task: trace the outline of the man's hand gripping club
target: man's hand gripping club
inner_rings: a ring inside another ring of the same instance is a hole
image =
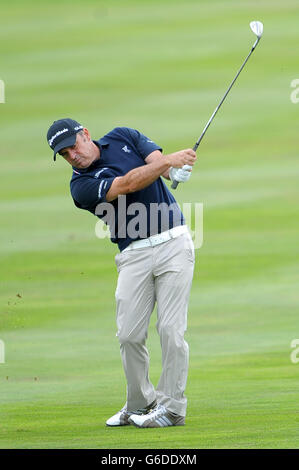
[[[186,182],[190,179],[191,175],[192,167],[196,160],[196,154],[193,149],[187,149],[168,155],[171,162],[171,167],[169,170],[169,177],[172,182],[176,181],[180,183]]]

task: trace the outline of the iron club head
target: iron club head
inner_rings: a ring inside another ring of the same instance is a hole
[[[254,21],[250,22],[250,27],[254,34],[260,39],[263,33],[263,23],[259,21]]]

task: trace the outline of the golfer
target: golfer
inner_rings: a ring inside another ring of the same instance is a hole
[[[161,147],[137,130],[125,127],[117,127],[98,140],[93,140],[88,130],[76,121],[68,118],[55,121],[48,130],[47,140],[54,153],[54,161],[58,152],[72,167],[73,173],[70,184],[71,194],[77,208],[87,210],[99,217],[109,226],[112,242],[117,244],[120,252],[114,257],[119,275],[116,291],[117,331],[122,361],[127,383],[127,393],[126,402],[122,409],[105,422],[109,426],[134,425],[141,428],[175,426],[185,424],[187,401],[184,393],[186,385],[188,369],[188,346],[184,338],[187,325],[188,303],[194,268],[194,246],[182,213],[163,179],[184,183],[189,180],[197,156],[191,148],[163,156]],[[149,321],[155,305],[157,305],[157,330],[159,334],[162,352],[162,370],[159,382],[155,389],[149,378],[149,356],[146,344]]]

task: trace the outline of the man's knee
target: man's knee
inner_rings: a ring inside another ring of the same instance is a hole
[[[147,338],[147,334],[143,332],[129,331],[125,329],[122,329],[118,331],[117,335],[119,342],[121,345],[130,344],[144,344]]]

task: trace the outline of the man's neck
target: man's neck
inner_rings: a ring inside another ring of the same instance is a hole
[[[100,159],[100,148],[93,142],[94,153],[95,157],[93,160],[91,164],[95,162],[95,161]]]

